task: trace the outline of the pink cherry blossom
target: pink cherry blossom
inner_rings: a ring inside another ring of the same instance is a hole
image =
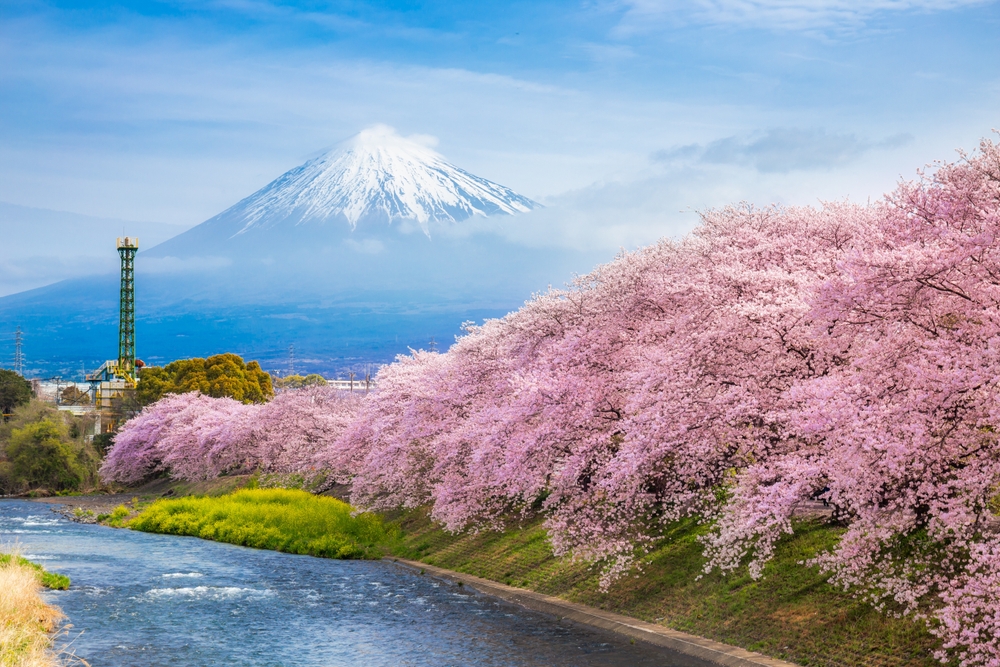
[[[363,399],[319,388],[285,392],[266,405],[252,406],[196,395],[168,396],[126,424],[102,468],[103,478],[129,484],[162,472],[190,480],[241,471],[324,472],[352,485],[352,501],[360,507],[382,509],[430,504],[432,516],[451,530],[492,529],[536,514],[544,518],[555,552],[604,562],[606,584],[626,571],[672,520],[691,515],[713,526],[704,539],[707,570],[745,567],[758,578],[780,539],[796,530],[795,515],[805,501],[824,500],[845,532],[837,545],[813,560],[831,579],[888,612],[922,617],[942,640],[940,656],[966,666],[1000,667],[1000,201],[1000,146],[984,140],[977,153],[933,168],[874,204],[827,203],[817,208],[736,206],[705,212],[701,226],[683,241],[665,241],[619,257],[563,289],[539,294],[507,317],[471,325],[446,353],[415,351],[380,370],[375,391]]]
[[[243,404],[228,398],[212,398],[195,392],[168,396],[149,406],[122,427],[101,469],[102,480],[134,485],[156,473],[166,473],[175,478],[190,480],[210,479],[223,474],[238,474],[256,471],[313,473],[318,471],[317,454],[329,447],[353,421],[360,398],[324,387],[309,387],[281,393],[267,404]]]

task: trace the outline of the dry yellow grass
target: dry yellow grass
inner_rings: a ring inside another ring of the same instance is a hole
[[[35,570],[18,562],[16,558],[11,558],[5,563],[0,563],[0,667],[57,667],[61,662],[51,649],[51,632],[62,617],[60,610],[46,604],[40,596],[41,587]]]

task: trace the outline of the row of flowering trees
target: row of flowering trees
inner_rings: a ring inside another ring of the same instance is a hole
[[[542,512],[555,550],[605,561],[608,581],[624,571],[669,522],[691,514],[713,522],[704,544],[710,570],[744,566],[758,577],[778,538],[793,531],[792,515],[803,500],[823,499],[846,530],[837,547],[815,560],[833,579],[890,611],[923,615],[943,640],[944,653],[965,665],[1000,665],[1000,290],[1000,146],[984,140],[977,154],[943,166],[872,205],[826,204],[821,209],[731,207],[707,213],[692,236],[619,256],[567,289],[539,295],[514,314],[469,329],[447,353],[415,352],[380,371],[377,391],[362,401],[316,389],[284,394],[260,407],[201,397],[167,397],[125,426],[104,467],[105,478],[130,483],[161,469],[186,478],[259,468],[279,470],[323,469],[352,484],[354,503],[371,509],[431,504],[433,516],[452,530],[501,526],[506,519]]]
[[[155,475],[166,473],[175,478],[196,481],[225,475],[261,471],[269,473],[313,473],[319,471],[315,457],[340,435],[355,417],[360,398],[324,387],[316,386],[281,393],[266,404],[245,404],[230,398],[214,398],[197,393],[169,394],[145,409],[121,428],[101,468],[101,477],[106,481],[129,485],[137,484]]]

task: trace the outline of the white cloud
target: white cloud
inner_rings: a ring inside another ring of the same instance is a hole
[[[915,78],[937,66],[956,82],[931,89],[895,66],[851,57],[847,47],[816,51],[831,58],[820,63],[807,48],[789,71],[789,54],[760,47],[782,67],[694,56],[692,62],[666,63],[639,86],[629,72],[653,72],[641,45],[567,43],[570,50],[602,63],[597,70],[563,76],[527,75],[513,67],[502,73],[344,58],[322,46],[269,51],[250,38],[186,41],[185,36],[115,29],[65,34],[41,21],[17,19],[0,26],[0,92],[17,103],[0,112],[0,199],[108,216],[173,221],[189,226],[213,216],[309,157],[377,121],[420,136],[458,166],[544,203],[548,209],[500,225],[503,233],[528,243],[614,250],[685,232],[697,222],[695,211],[740,200],[806,203],[822,198],[878,196],[923,162],[951,156],[955,146],[969,147],[995,123],[997,81],[948,61],[920,63]],[[868,5],[828,2],[699,1],[687,4],[636,0],[618,5],[628,11],[624,24],[662,26],[665,20],[786,28],[855,22],[880,12],[933,11],[975,3],[877,0]],[[904,131],[918,138],[904,147]]]
[[[733,25],[741,27],[781,30],[838,30],[858,28],[879,15],[908,12],[942,12],[972,6],[991,4],[994,0],[722,0],[622,0],[617,4],[627,10],[617,30],[619,34],[641,33],[657,29],[664,24],[684,24]]]
[[[435,148],[440,143],[438,137],[426,134],[413,134],[405,138],[429,148]]]
[[[187,275],[199,272],[221,269],[232,265],[232,260],[226,257],[212,256],[181,258],[166,256],[168,257],[143,257],[136,270],[140,273],[157,274],[170,274]]]
[[[345,244],[353,251],[362,254],[374,255],[383,252],[384,248],[384,244],[380,241],[376,239],[363,239],[359,241],[354,239],[346,239]]]
[[[786,173],[798,170],[831,169],[848,165],[870,151],[898,148],[913,141],[912,135],[901,133],[876,142],[850,133],[830,133],[821,129],[775,128],[746,137],[731,136],[702,145],[692,144],[655,152],[651,158],[659,162],[695,161],[705,164],[735,164],[749,166],[763,173]]]
[[[763,206],[774,204],[818,205],[823,201],[877,199],[894,188],[899,177],[912,178],[928,156],[913,159],[914,147],[903,134],[878,141],[818,130],[777,129],[655,152],[645,168],[541,200],[547,208],[511,218],[476,219],[461,223],[464,228],[450,233],[490,232],[532,247],[566,247],[581,251],[612,252],[622,247],[630,250],[665,237],[678,238],[691,231],[700,221],[699,212],[740,202]]]
[[[43,286],[65,279],[91,274],[116,271],[120,262],[114,243],[117,237],[127,235],[140,238],[142,248],[148,248],[183,231],[185,227],[169,224],[91,217],[63,211],[24,207],[0,201],[0,296]]]
[[[166,39],[133,44],[114,35],[80,36],[58,42],[43,26],[28,23],[8,30],[6,46],[0,39],[0,49],[10,66],[0,90],[26,88],[75,102],[72,122],[35,124],[25,132],[8,131],[11,141],[0,142],[0,199],[115,217],[145,217],[194,225],[214,215],[327,147],[381,121],[436,149],[461,168],[536,198],[580,187],[644,159],[652,148],[678,142],[692,123],[729,126],[742,115],[740,109],[651,99],[630,99],[494,73],[323,58],[313,52],[258,55],[243,44],[180,46]]]
[[[71,258],[48,256],[22,256],[14,258],[0,256],[0,297],[45,286],[65,279],[98,273],[111,273],[117,269],[117,257],[112,257],[110,253],[106,256],[80,255]]]

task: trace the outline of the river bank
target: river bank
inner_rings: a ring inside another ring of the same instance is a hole
[[[816,571],[798,565],[838,540],[837,531],[818,520],[817,512],[804,513],[795,536],[784,540],[761,581],[754,581],[743,571],[725,577],[715,573],[703,577],[698,525],[678,523],[660,544],[656,544],[639,569],[616,581],[606,592],[599,589],[599,572],[587,564],[553,556],[542,527],[535,521],[501,533],[489,532],[451,534],[430,520],[424,508],[386,514],[384,519],[401,527],[401,536],[382,545],[385,554],[535,592],[607,612],[611,612],[799,664],[835,667],[863,664],[878,667],[928,667],[939,664],[930,656],[937,643],[921,624],[910,619],[893,619],[826,583],[826,578]],[[190,491],[187,486],[161,481],[127,494],[131,510],[157,498],[178,496]],[[110,513],[122,494],[112,498],[47,499],[52,503],[68,502],[67,513],[86,507]],[[203,483],[195,492],[219,496],[246,481],[230,479]]]
[[[52,649],[53,638],[52,633],[63,616],[59,609],[46,603],[41,596],[42,587],[63,590],[69,587],[70,581],[64,576],[48,572],[39,565],[13,553],[0,553],[0,664],[4,667],[57,667],[62,664]]]
[[[215,541],[140,532],[72,522],[50,511],[50,506],[24,501],[0,501],[0,540],[19,540],[25,554],[74,579],[69,591],[43,594],[62,608],[73,627],[64,626],[56,645],[60,650],[70,645],[78,656],[102,667],[160,667],[165,664],[270,667],[278,664],[314,667],[361,665],[368,667],[643,667],[711,667],[705,663],[640,642],[526,609],[433,576],[422,576],[392,560],[335,560],[241,547]]]
[[[208,496],[217,496],[229,493],[245,486],[250,477],[249,475],[227,477],[203,482],[186,482],[161,478],[131,489],[114,493],[32,497],[23,497],[23,499],[52,506],[54,511],[80,523],[99,523],[98,516],[112,514],[116,508],[122,505],[135,509],[158,499],[165,498],[203,495]]]
[[[829,667],[930,667],[940,664],[931,657],[937,642],[920,623],[908,618],[892,618],[829,584],[817,570],[799,565],[838,540],[838,532],[815,519],[803,518],[794,535],[781,541],[761,580],[753,581],[744,570],[725,576],[716,572],[704,575],[700,543],[696,540],[705,528],[690,521],[674,524],[664,540],[655,544],[638,569],[615,581],[606,592],[599,588],[600,571],[586,563],[553,556],[543,528],[537,520],[505,531],[451,534],[430,519],[424,508],[386,515],[402,528],[402,538],[393,547],[393,555],[622,615],[802,665]]]

